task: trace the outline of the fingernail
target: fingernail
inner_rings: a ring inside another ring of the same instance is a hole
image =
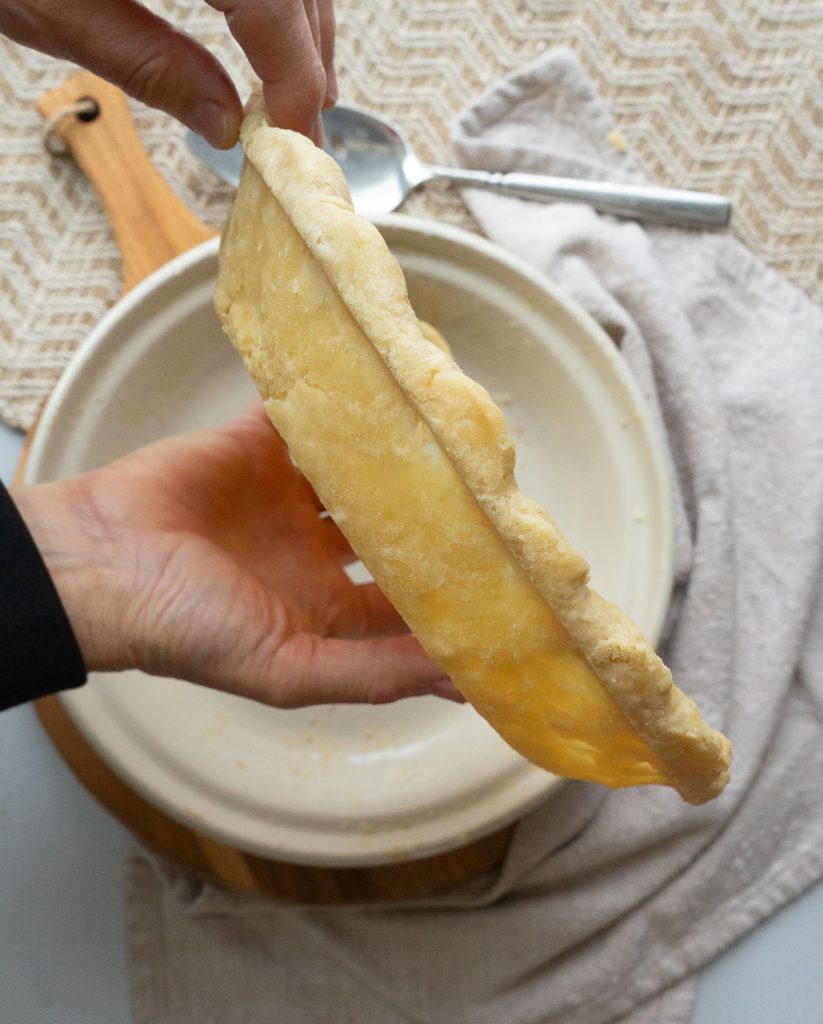
[[[325,137],[322,115],[318,115],[314,122],[311,132],[311,137],[317,147],[322,148],[324,143]]]
[[[450,679],[446,678],[434,681],[430,687],[430,693],[435,696],[460,704],[465,704],[466,701],[462,694],[458,691]]]
[[[238,127],[229,111],[215,102],[207,100],[199,104],[191,113],[187,121],[189,127],[208,141],[211,145],[221,149],[228,148],[233,145],[236,140]]]
[[[337,77],[335,68],[333,66],[327,70],[327,78],[326,95],[324,103],[324,110],[334,105],[339,97]]]

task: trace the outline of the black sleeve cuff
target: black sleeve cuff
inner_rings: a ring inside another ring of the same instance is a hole
[[[0,710],[56,692],[79,686],[86,681],[86,669],[70,623],[46,566],[24,522],[6,489],[0,483]]]

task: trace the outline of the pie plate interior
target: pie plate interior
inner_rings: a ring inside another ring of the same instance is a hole
[[[511,822],[550,796],[562,781],[522,760],[472,709],[428,696],[379,707],[331,706],[282,711],[175,680],[157,679],[134,672],[93,675],[85,688],[63,694],[64,705],[86,739],[124,780],[174,819],[244,851],[282,860],[328,866],[369,866],[456,848]],[[449,227],[392,215],[377,224],[405,271],[417,314],[442,330],[464,370],[490,390],[507,419],[518,451],[518,480],[523,491],[542,502],[591,563],[593,585],[623,608],[656,641],[670,597],[672,553],[670,490],[666,458],[646,403],[614,344],[586,314],[546,280],[486,241]],[[64,477],[99,465],[160,437],[221,422],[242,410],[255,393],[246,371],[223,334],[212,308],[218,247],[216,238],[179,257],[134,289],[106,316],[77,352],[44,411],[32,445],[25,475],[30,482]]]

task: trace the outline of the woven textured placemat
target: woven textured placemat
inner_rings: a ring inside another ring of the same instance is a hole
[[[385,114],[402,124],[425,159],[448,164],[448,128],[455,114],[476,94],[553,44],[571,45],[613,113],[620,134],[656,183],[727,193],[735,202],[733,232],[759,256],[818,301],[823,301],[823,9],[820,0],[416,0],[338,0],[338,68],[342,98]],[[119,258],[96,195],[71,161],[48,156],[43,147],[34,103],[41,93],[63,82],[73,68],[0,39],[0,401],[0,417],[13,426],[29,426],[75,348],[119,294]],[[187,152],[180,127],[167,116],[132,105],[137,125],[153,159],[176,192],[205,221],[219,228],[229,205],[229,190]],[[220,15],[195,0],[157,0],[149,5],[214,49],[246,94],[252,78]],[[456,193],[434,187],[406,202],[404,211],[474,227]]]

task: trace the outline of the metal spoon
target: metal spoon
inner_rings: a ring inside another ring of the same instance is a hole
[[[403,134],[395,125],[354,107],[338,105],[323,113],[326,142],[324,148],[340,165],[346,177],[356,211],[366,217],[382,215],[395,210],[412,191],[425,183],[439,179],[473,187],[488,188],[532,200],[581,202],[607,213],[687,227],[722,227],[729,223],[731,212],[730,200],[719,195],[638,185],[589,181],[524,173],[504,173],[452,168],[427,164],[418,157]],[[238,146],[228,151],[217,151],[189,131],[187,141],[192,151],[225,180],[236,186],[243,161],[242,149]]]

